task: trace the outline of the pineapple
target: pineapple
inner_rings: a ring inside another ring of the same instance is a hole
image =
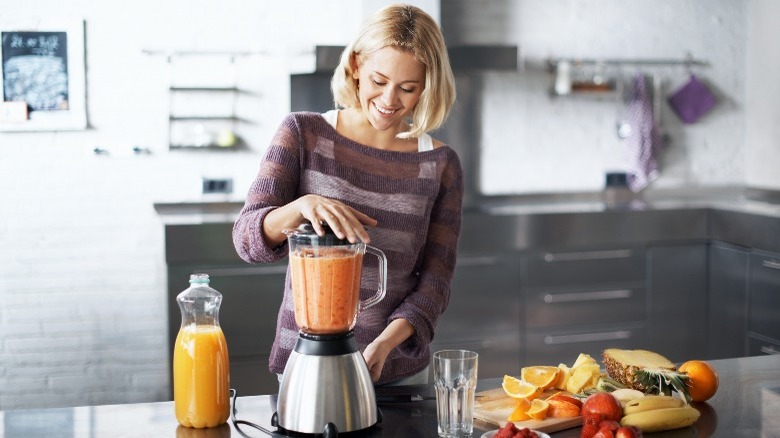
[[[649,394],[662,394],[671,395],[672,390],[679,392],[686,400],[690,400],[686,383],[688,379],[684,373],[677,372],[674,364],[663,356],[654,352],[645,350],[632,350],[608,349],[603,351],[603,361],[609,377],[626,386]]]

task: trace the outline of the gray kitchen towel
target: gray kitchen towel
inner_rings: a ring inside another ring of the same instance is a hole
[[[626,152],[628,161],[627,180],[629,188],[634,192],[639,192],[657,178],[658,174],[657,157],[662,147],[662,140],[657,128],[654,117],[652,98],[647,89],[645,75],[640,72],[635,76],[633,89],[626,108],[625,119],[632,129],[624,139],[627,148]]]

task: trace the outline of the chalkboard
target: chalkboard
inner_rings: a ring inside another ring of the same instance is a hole
[[[29,111],[64,111],[70,108],[68,58],[68,45],[67,32],[51,31],[16,31],[0,33],[2,39],[3,101],[23,101],[27,103]]]

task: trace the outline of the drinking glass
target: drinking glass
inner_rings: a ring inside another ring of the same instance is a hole
[[[473,431],[474,400],[477,381],[478,359],[478,354],[472,351],[462,350],[442,350],[434,353],[433,358],[434,382],[436,393],[438,429],[439,437],[459,437],[470,436]]]

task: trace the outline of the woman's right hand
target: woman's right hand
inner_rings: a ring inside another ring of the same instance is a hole
[[[377,221],[365,214],[339,201],[313,194],[307,194],[293,201],[268,213],[263,224],[263,231],[268,245],[275,246],[283,242],[287,237],[281,230],[294,229],[306,221],[310,222],[318,235],[322,236],[325,232],[321,222],[327,223],[339,239],[346,239],[353,244],[359,240],[365,243],[370,243],[370,238],[365,228],[367,226],[375,226]]]

